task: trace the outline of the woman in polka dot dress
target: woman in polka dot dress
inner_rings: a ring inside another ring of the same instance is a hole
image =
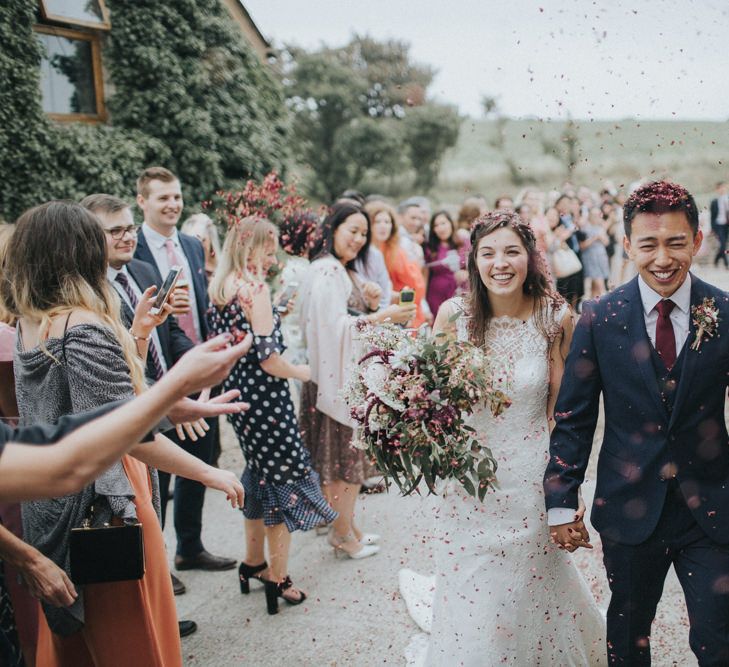
[[[246,542],[246,556],[239,568],[241,591],[248,594],[250,578],[264,582],[269,613],[277,613],[279,596],[291,604],[300,604],[307,596],[293,585],[287,571],[288,555],[292,531],[308,530],[320,524],[332,522],[338,516],[322,495],[318,476],[311,466],[309,453],[302,443],[298,424],[288,386],[288,377],[307,382],[311,374],[307,365],[292,365],[281,357],[285,349],[280,328],[280,317],[273,307],[265,276],[275,262],[278,244],[276,227],[267,220],[251,217],[242,220],[228,232],[220,261],[210,286],[211,310],[207,313],[212,336],[226,331],[240,337],[252,330],[255,342],[249,353],[238,362],[224,384],[224,390],[239,389],[242,400],[251,404],[246,413],[229,416],[244,454],[246,466],[241,479],[246,492],[244,507]],[[265,559],[264,543],[268,544],[268,563]]]

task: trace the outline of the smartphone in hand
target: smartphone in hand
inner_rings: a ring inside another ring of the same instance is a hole
[[[285,287],[278,301],[278,304],[276,308],[277,312],[283,314],[288,312],[288,303],[296,294],[298,290],[299,284],[298,282],[290,282]]]
[[[171,294],[174,289],[182,271],[182,267],[178,265],[174,265],[170,269],[161,288],[157,293],[154,303],[149,312],[153,315],[157,315],[168,301]]]

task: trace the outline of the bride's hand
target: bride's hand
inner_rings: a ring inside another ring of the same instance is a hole
[[[578,507],[575,513],[574,518],[574,522],[582,522],[584,518],[586,511],[586,506],[582,497],[581,490],[578,494]]]

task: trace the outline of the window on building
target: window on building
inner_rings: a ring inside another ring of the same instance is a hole
[[[97,34],[44,25],[36,25],[35,30],[44,48],[44,54],[41,63],[41,84],[43,109],[51,117],[58,120],[82,120],[94,122],[104,120],[105,115],[103,94],[99,38]]]
[[[40,9],[43,20],[99,29],[110,29],[110,24],[108,11],[103,0],[40,0]]]

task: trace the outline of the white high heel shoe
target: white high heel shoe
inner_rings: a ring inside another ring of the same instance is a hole
[[[360,539],[360,543],[364,545],[375,545],[380,541],[381,537],[379,534],[369,533],[363,533]]]
[[[351,533],[344,536],[337,535],[333,530],[329,533],[328,542],[334,549],[335,557],[339,557],[341,553],[352,559],[362,559],[374,555],[379,552],[380,547],[376,545],[367,545],[361,542],[358,550],[351,552],[346,549],[343,545],[348,543],[357,542],[356,537]]]

